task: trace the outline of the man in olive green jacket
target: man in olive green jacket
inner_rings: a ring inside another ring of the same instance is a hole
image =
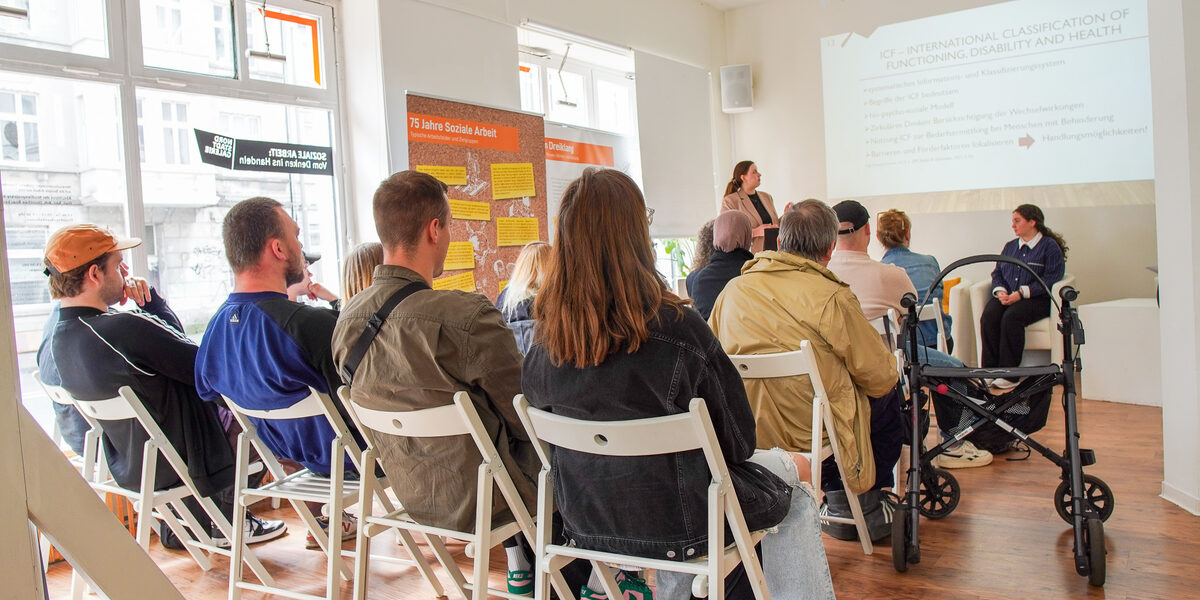
[[[482,295],[453,290],[424,289],[409,296],[393,309],[354,373],[350,396],[365,407],[383,410],[413,410],[449,405],[456,391],[467,391],[527,507],[533,512],[536,499],[536,477],[541,465],[513,407],[513,397],[520,392],[522,357],[498,310]],[[340,372],[370,318],[392,294],[414,281],[429,283],[441,273],[449,241],[450,212],[444,184],[421,172],[401,171],[383,182],[373,198],[376,225],[384,250],[384,263],[375,269],[373,283],[343,306],[332,339],[334,361]],[[475,522],[477,474],[481,456],[469,435],[419,438],[376,435],[383,464],[395,494],[414,520],[425,525],[472,532]],[[494,525],[512,519],[501,494],[493,494]]]
[[[893,355],[886,349],[877,331],[870,325],[850,288],[825,267],[836,243],[837,221],[832,210],[819,201],[811,200],[793,206],[782,216],[778,251],[761,252],[744,266],[741,275],[730,282],[717,300],[709,322],[727,354],[761,354],[793,351],[808,339],[828,396],[847,480],[845,485],[856,494],[892,485],[891,467],[899,456],[902,424],[897,395],[892,394],[899,376]],[[746,381],[747,394],[756,418],[759,448],[778,446],[789,451],[811,451],[812,388],[807,377]],[[887,439],[873,441],[871,397],[888,397],[889,404],[874,416],[886,419]],[[827,490],[839,488],[835,470],[826,469],[822,484]]]

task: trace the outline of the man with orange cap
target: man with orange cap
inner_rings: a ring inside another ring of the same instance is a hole
[[[210,496],[230,517],[233,509],[231,487],[234,481],[234,454],[227,435],[229,415],[222,416],[215,405],[202,401],[196,392],[194,370],[198,346],[184,334],[181,323],[162,298],[143,279],[130,277],[121,251],[140,245],[140,238],[121,239],[97,225],[84,224],[65,227],[51,234],[45,250],[44,263],[52,297],[61,301],[61,312],[51,340],[52,355],[60,373],[63,386],[79,403],[114,398],[122,386],[131,386],[188,466],[188,473],[201,495]],[[146,431],[135,421],[103,422],[103,446],[112,476],[123,488],[139,488]],[[283,521],[266,521],[250,516],[248,542],[266,541],[285,533]],[[156,469],[156,490],[181,484],[174,471],[163,463]],[[141,308],[124,311],[109,310],[113,305],[123,305],[131,299]],[[189,508],[205,522],[198,503],[189,503]]]

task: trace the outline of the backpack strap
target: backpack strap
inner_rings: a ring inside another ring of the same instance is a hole
[[[391,295],[383,304],[368,320],[364,329],[341,368],[340,374],[346,385],[351,385],[354,374],[370,346],[380,331],[383,324],[395,307],[409,296],[418,291],[431,288],[421,279],[410,283]]]

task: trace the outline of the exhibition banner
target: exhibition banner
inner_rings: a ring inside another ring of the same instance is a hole
[[[551,235],[553,235],[554,223],[564,190],[569,183],[579,177],[588,167],[613,168],[628,174],[640,185],[640,166],[637,162],[638,154],[636,138],[597,130],[555,123],[546,122],[544,132],[546,174],[548,190],[548,209],[551,222]]]
[[[452,241],[443,267],[445,271],[432,282],[435,289],[451,289],[480,292],[494,301],[511,272],[524,243],[547,239],[547,178],[543,119],[539,116],[408,93],[407,98],[409,168],[432,175],[447,185],[452,218],[450,232]]]
[[[193,130],[199,149],[202,162],[228,169],[237,170],[322,175],[333,175],[332,147],[238,139],[197,129]]]

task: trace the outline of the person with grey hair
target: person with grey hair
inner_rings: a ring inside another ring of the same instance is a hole
[[[709,322],[727,354],[765,354],[796,351],[804,340],[810,341],[817,367],[823,377],[847,479],[843,483],[831,458],[823,464],[822,485],[826,500],[821,513],[839,516],[850,515],[845,487],[859,495],[872,541],[889,535],[895,496],[884,489],[894,485],[892,471],[905,435],[897,384],[899,376],[893,357],[866,318],[852,290],[827,268],[837,241],[839,220],[829,207],[818,200],[805,200],[786,210],[780,221],[779,250],[758,253],[727,286],[715,303]],[[779,447],[792,452],[811,452],[812,387],[804,377],[746,380],[746,391],[755,415],[759,448]],[[853,525],[835,523],[822,525],[827,533],[842,540],[858,539]]]
[[[715,301],[728,282],[739,275],[744,264],[754,257],[750,250],[753,226],[750,218],[738,211],[726,211],[718,216],[713,225],[713,250],[708,263],[702,268],[689,275],[687,279],[688,295],[693,299],[695,307],[704,319],[708,319]]]

